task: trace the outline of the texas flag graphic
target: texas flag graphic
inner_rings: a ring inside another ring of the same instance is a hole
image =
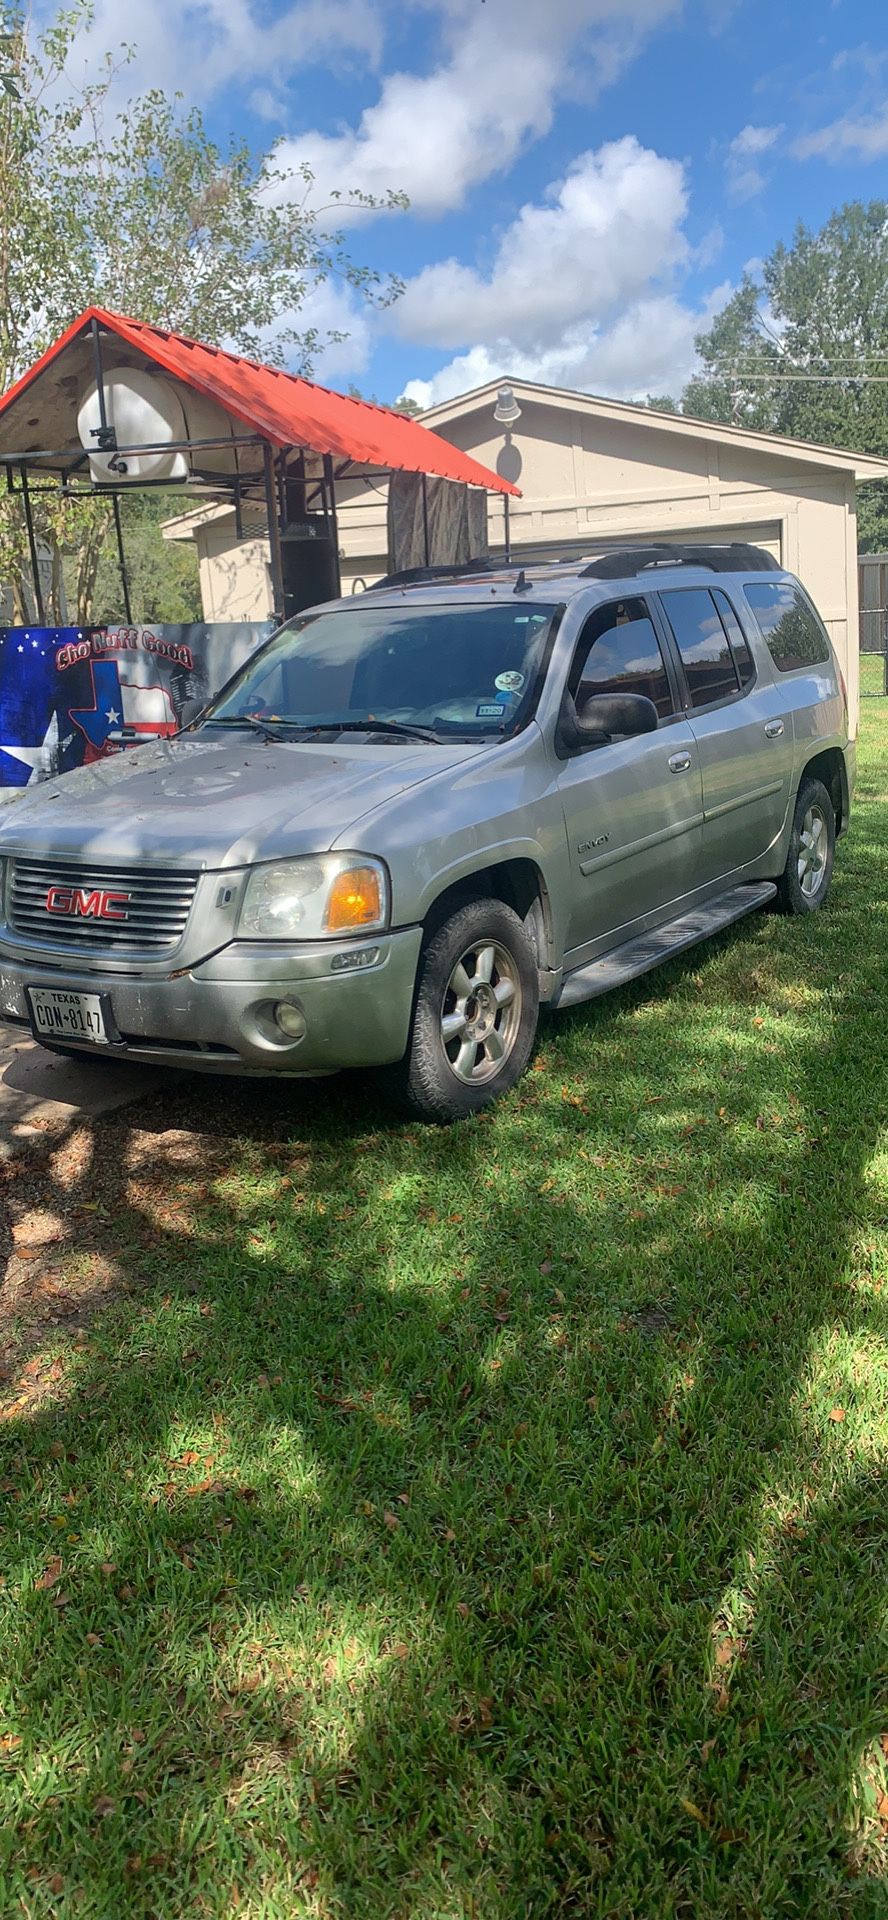
[[[91,668],[94,707],[69,709],[69,718],[85,738],[84,764],[89,764],[131,745],[174,735],[178,730],[178,722],[169,692],[164,687],[136,685],[121,679],[117,659],[94,661]]]

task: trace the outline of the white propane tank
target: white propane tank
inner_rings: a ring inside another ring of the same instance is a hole
[[[184,413],[174,386],[160,376],[127,366],[108,369],[103,378],[107,424],[115,429],[118,448],[137,446],[162,447],[189,438]],[[102,426],[98,389],[94,380],[85,390],[79,404],[77,420],[80,444],[90,452],[90,475],[97,484],[187,480],[190,470],[187,452],[174,450],[134,454],[97,451],[96,431]]]

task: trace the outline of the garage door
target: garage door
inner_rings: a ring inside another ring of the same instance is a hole
[[[519,542],[513,543],[513,552],[529,558],[578,557],[634,545],[665,544],[723,544],[735,541],[762,547],[782,565],[781,531],[779,522],[718,527],[708,524],[703,528],[690,528],[668,533],[641,528],[600,542],[593,534],[587,534],[583,539],[539,544]]]

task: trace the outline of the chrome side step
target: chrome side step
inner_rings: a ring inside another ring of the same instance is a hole
[[[735,921],[774,898],[778,889],[772,881],[739,885],[707,903],[656,929],[635,938],[600,959],[575,970],[565,976],[559,993],[550,1005],[559,1009],[569,1008],[623,985],[677,954],[724,929]]]

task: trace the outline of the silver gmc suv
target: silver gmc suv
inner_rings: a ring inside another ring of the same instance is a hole
[[[836,835],[847,828],[855,765],[845,686],[823,624],[799,582],[756,547],[636,547],[586,560],[397,575],[361,596],[320,607],[284,625],[177,739],[116,754],[35,789],[7,811],[1,827],[0,1012],[52,1048],[223,1072],[316,1075],[351,1066],[381,1066],[416,1113],[442,1121],[475,1112],[515,1083],[532,1051],[540,1006],[572,1007],[634,977],[770,900],[796,914],[818,908],[829,890]]]

